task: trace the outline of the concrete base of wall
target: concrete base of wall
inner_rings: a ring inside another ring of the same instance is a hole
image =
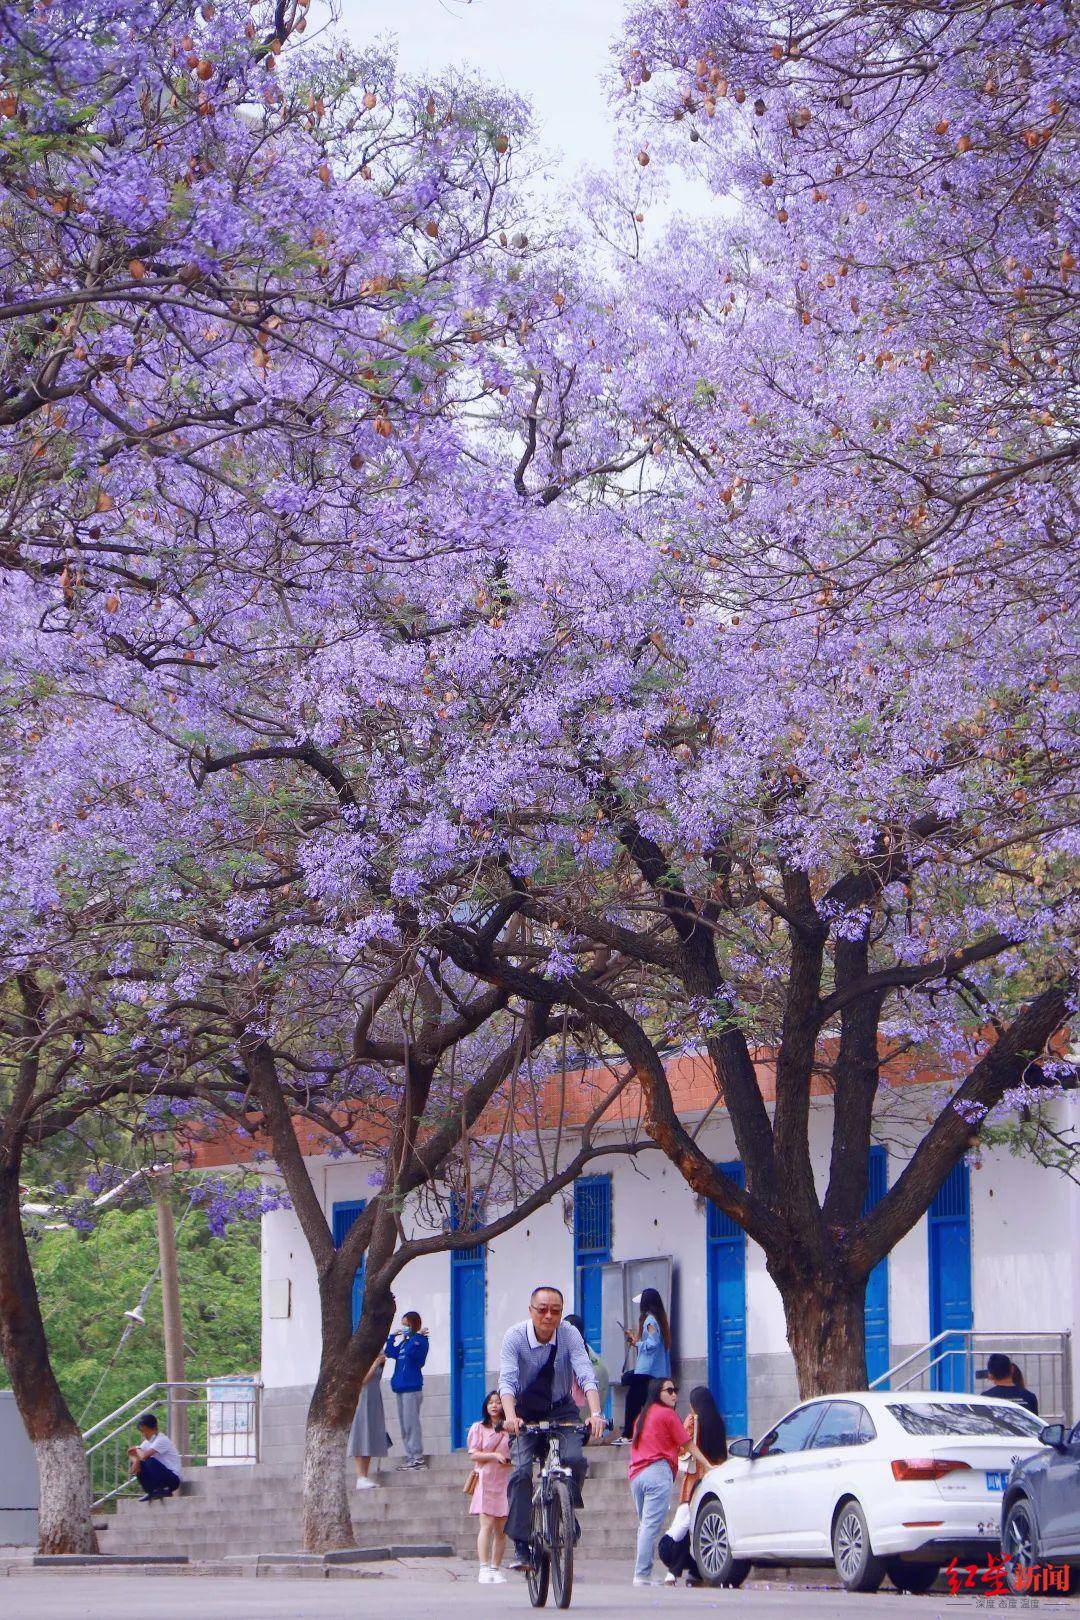
[[[799,1401],[794,1365],[791,1357],[787,1352],[779,1354],[758,1354],[747,1357],[747,1400],[748,1434],[755,1439],[760,1438],[787,1411]],[[687,1409],[689,1392],[696,1385],[708,1383],[708,1366],[706,1358],[686,1358],[675,1365],[676,1379],[680,1388],[680,1411]],[[728,1440],[740,1437],[733,1431]]]
[[[0,1546],[36,1546],[38,1539],[38,1510],[33,1508],[1,1508],[0,1513]]]
[[[262,1399],[262,1438],[260,1460],[276,1469],[290,1470],[302,1467],[307,1413],[313,1385],[264,1388]],[[444,1454],[450,1450],[450,1377],[436,1375],[425,1380],[421,1417],[425,1449],[428,1454]],[[403,1454],[396,1402],[387,1378],[382,1386],[387,1429],[392,1441],[390,1460],[402,1460]]]

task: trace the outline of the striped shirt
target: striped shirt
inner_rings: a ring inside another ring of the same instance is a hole
[[[542,1344],[536,1337],[531,1318],[509,1328],[503,1338],[500,1355],[499,1390],[516,1398],[535,1380],[550,1355],[551,1341]],[[575,1380],[583,1392],[597,1389],[597,1380],[585,1344],[577,1329],[562,1321],[556,1329],[556,1354],[553,1372],[552,1405],[556,1406],[569,1400],[572,1385]]]

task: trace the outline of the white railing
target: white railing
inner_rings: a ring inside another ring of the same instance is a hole
[[[159,1382],[146,1387],[87,1430],[83,1436],[90,1469],[94,1507],[139,1490],[138,1482],[130,1470],[128,1448],[142,1441],[135,1426],[138,1416],[153,1412],[161,1429],[173,1439],[185,1464],[215,1466],[254,1463],[259,1460],[261,1429],[261,1383],[256,1379],[237,1378],[183,1383]]]
[[[1026,1384],[1038,1397],[1040,1413],[1047,1421],[1068,1423],[1072,1420],[1071,1332],[989,1331],[973,1329],[943,1331],[872,1381],[868,1387],[900,1391],[910,1389],[973,1392],[986,1384],[985,1364],[987,1356],[995,1351],[1005,1353],[1021,1367]]]

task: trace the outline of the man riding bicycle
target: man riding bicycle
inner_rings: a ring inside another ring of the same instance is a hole
[[[577,1329],[562,1321],[564,1302],[560,1289],[541,1285],[531,1294],[528,1319],[509,1328],[502,1341],[498,1385],[504,1408],[504,1427],[510,1435],[513,1470],[509,1483],[509,1511],[505,1531],[515,1544],[516,1557],[510,1568],[529,1569],[533,1464],[547,1446],[546,1437],[522,1432],[523,1425],[546,1421],[576,1425],[579,1413],[570,1393],[575,1381],[585,1396],[590,1414],[588,1425],[591,1436],[599,1440],[605,1429],[594,1370],[583,1340]],[[574,1484],[574,1505],[582,1506],[581,1487],[587,1472],[581,1436],[567,1432],[562,1443],[563,1460],[570,1466]]]

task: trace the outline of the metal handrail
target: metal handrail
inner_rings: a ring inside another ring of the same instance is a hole
[[[891,1381],[895,1375],[911,1363],[924,1356],[937,1345],[948,1339],[953,1339],[959,1330],[940,1333],[870,1382],[867,1387],[872,1390],[887,1381]]]
[[[930,1358],[923,1367],[915,1370],[907,1378],[892,1386],[894,1390],[898,1392],[909,1388],[919,1377],[932,1374],[933,1370],[937,1367],[944,1364],[951,1364],[958,1354],[962,1354],[970,1360],[970,1350],[960,1351],[946,1349],[937,1355]]]
[[[935,1370],[945,1364],[955,1370],[958,1360],[963,1363],[963,1381],[970,1386],[975,1380],[976,1361],[986,1356],[995,1346],[1006,1347],[1026,1362],[1035,1361],[1035,1376],[1027,1381],[1038,1392],[1046,1420],[1070,1421],[1072,1399],[1071,1330],[983,1330],[973,1329],[946,1329],[895,1364],[868,1384],[869,1389],[889,1388],[898,1391],[908,1389],[919,1381],[924,1389],[932,1380]]]
[[[119,1418],[135,1406],[151,1404],[157,1391],[169,1387],[159,1381],[148,1386],[82,1433],[82,1437],[85,1443],[101,1428]]]
[[[250,1382],[250,1391],[228,1395],[228,1381],[208,1380],[160,1381],[144,1388],[86,1431],[83,1436],[92,1484],[93,1506],[97,1508],[123,1494],[138,1490],[138,1481],[129,1471],[127,1454],[135,1412],[167,1403],[169,1428],[185,1463],[257,1463],[261,1447],[261,1379]],[[225,1423],[224,1413],[232,1412],[232,1428]],[[189,1438],[189,1417],[196,1433]]]

